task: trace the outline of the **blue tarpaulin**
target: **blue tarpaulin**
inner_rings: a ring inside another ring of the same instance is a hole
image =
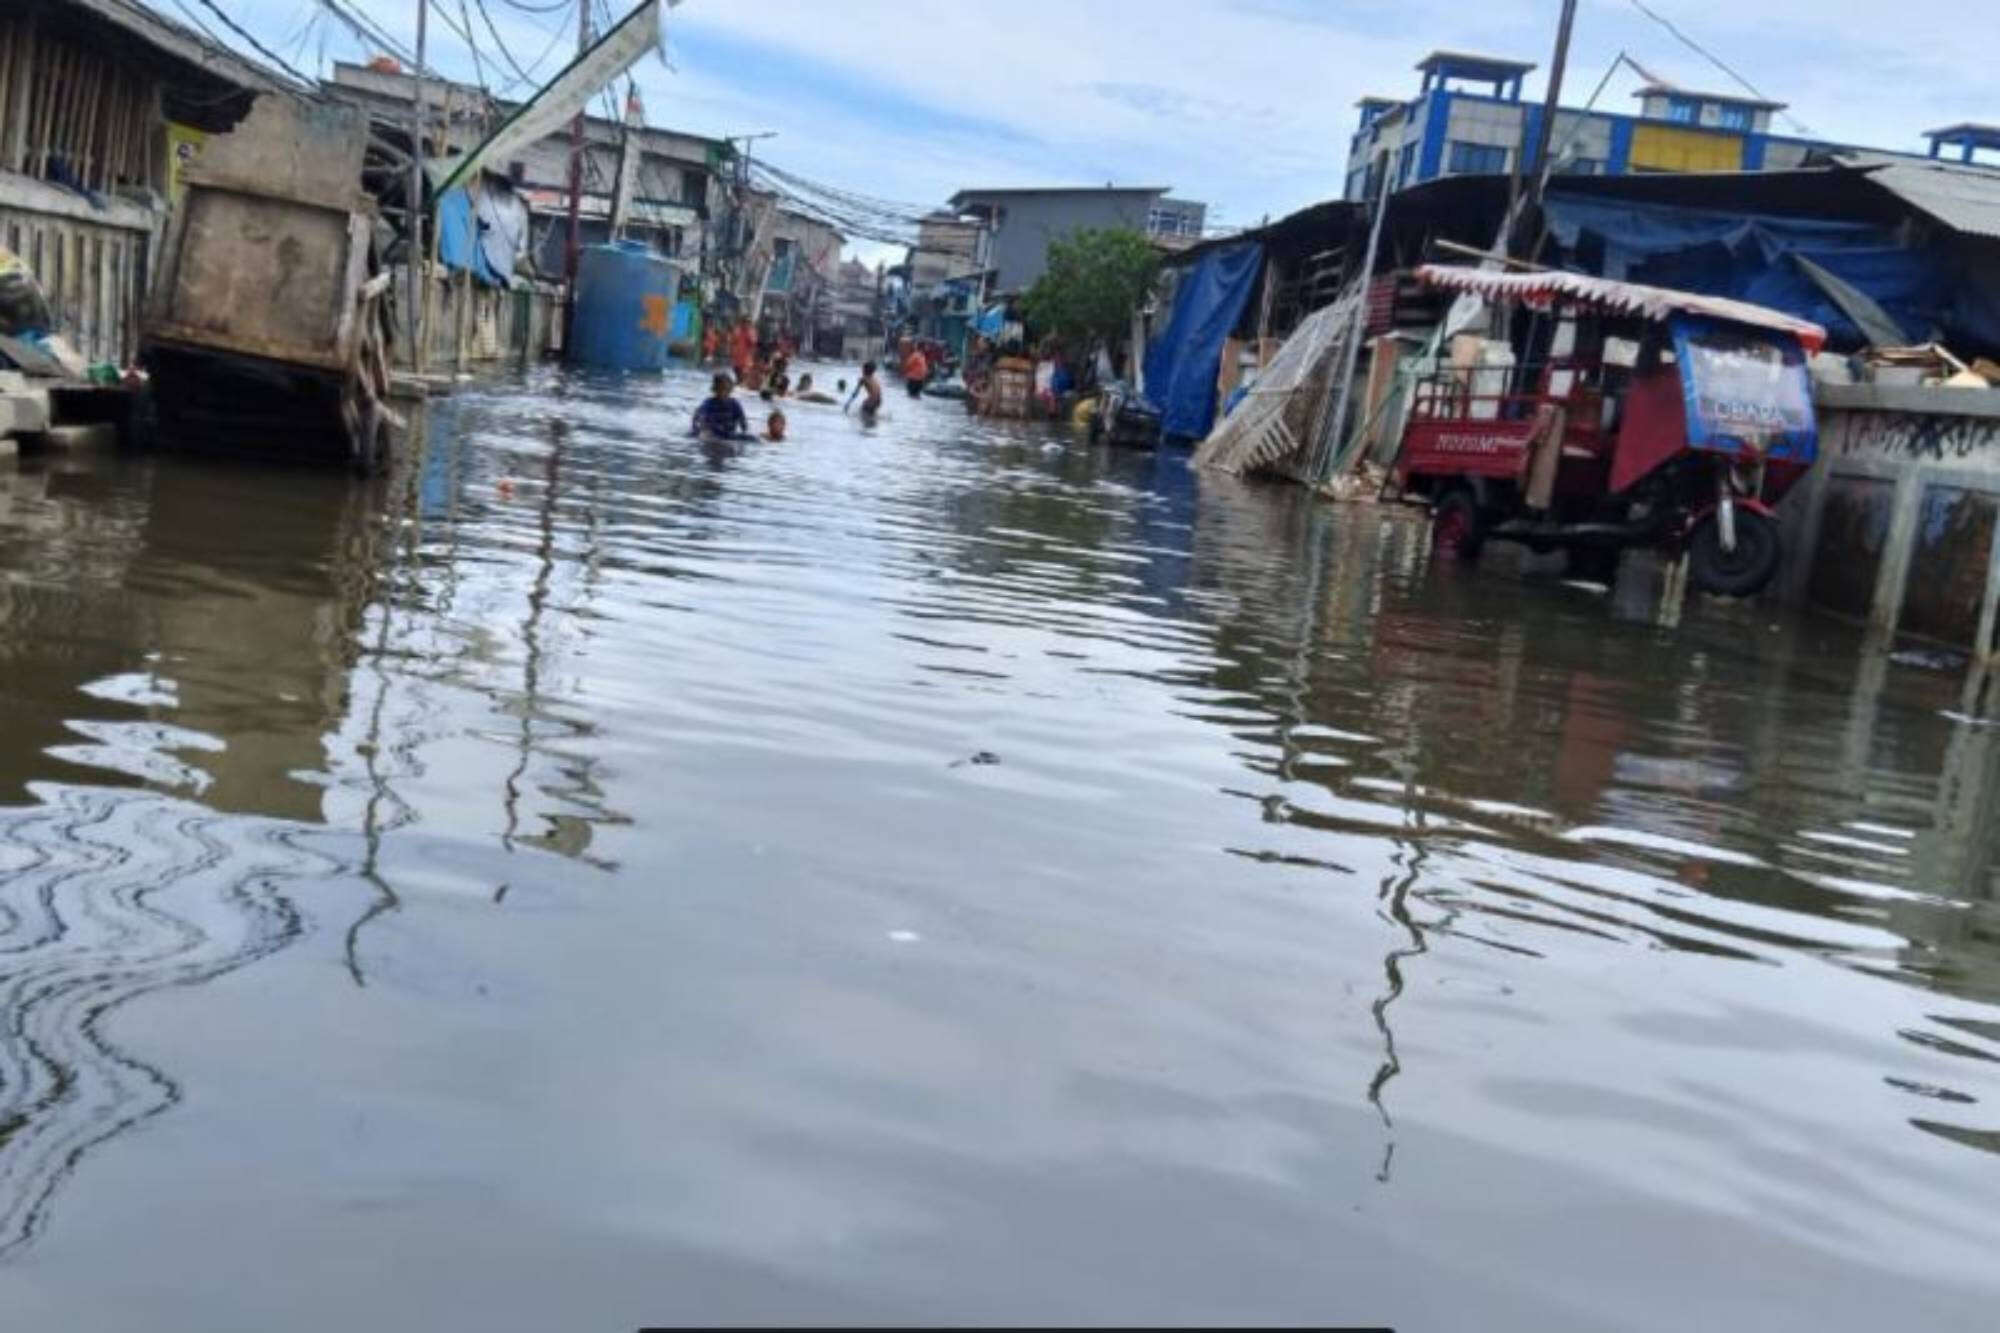
[[[1206,436],[1214,420],[1221,349],[1240,317],[1259,274],[1263,248],[1253,242],[1213,250],[1180,276],[1170,317],[1147,351],[1144,368],[1146,397],[1161,409],[1163,434],[1196,440]]]
[[[1870,298],[1899,325],[1911,341],[1923,341],[1954,327],[1954,282],[1939,255],[1902,245],[1891,229],[1873,224],[1737,213],[1553,194],[1547,202],[1551,236],[1573,254],[1588,235],[1602,244],[1604,276],[1747,300],[1826,326],[1833,345],[1852,349],[1867,342],[1861,330],[1794,256],[1805,259]]]
[[[513,192],[491,187],[482,189],[475,198],[462,185],[445,192],[437,201],[435,225],[438,229],[438,260],[450,271],[471,271],[476,280],[488,286],[507,286],[526,230],[526,208]]]

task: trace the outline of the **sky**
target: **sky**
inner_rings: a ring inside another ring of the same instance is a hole
[[[1414,95],[1417,60],[1437,47],[1536,61],[1527,95],[1541,98],[1560,0],[1031,0],[971,4],[968,0],[688,0],[666,13],[666,51],[634,67],[650,123],[714,137],[775,130],[754,152],[794,175],[924,209],[963,188],[1031,184],[1158,185],[1210,204],[1210,226],[1243,227],[1340,194],[1358,97]],[[1563,102],[1585,102],[1623,50],[1658,77],[1694,90],[1733,91],[1741,87],[1638,8],[1642,3],[1771,97],[1791,104],[1779,131],[1921,152],[1921,131],[1961,120],[2000,121],[1990,73],[2000,58],[2000,28],[1942,18],[1900,24],[1882,0],[1581,0]],[[244,28],[309,74],[370,53],[311,0],[216,0]],[[554,73],[574,47],[575,12],[568,0],[482,0],[509,49],[540,78]],[[452,24],[472,30],[491,86],[509,83],[475,0],[433,0],[428,62],[450,77],[473,78],[473,54]],[[410,45],[417,0],[345,0]],[[1611,77],[1596,105],[1630,112],[1639,77],[1626,68]],[[185,22],[189,10],[238,47],[200,0],[150,0]],[[854,247],[872,261],[881,247]],[[631,0],[608,0],[619,15]]]

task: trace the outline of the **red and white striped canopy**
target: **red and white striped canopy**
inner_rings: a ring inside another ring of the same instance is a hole
[[[1559,271],[1500,272],[1468,267],[1428,264],[1415,270],[1419,279],[1430,286],[1480,295],[1490,300],[1511,301],[1544,308],[1562,299],[1605,311],[1635,314],[1658,322],[1679,311],[1795,335],[1809,354],[1822,348],[1828,335],[1822,326],[1747,302]]]

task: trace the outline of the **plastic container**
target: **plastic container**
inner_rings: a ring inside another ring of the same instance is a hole
[[[660,371],[667,363],[675,312],[677,276],[674,264],[639,242],[622,241],[584,248],[579,258],[575,313],[568,358],[573,365],[599,369],[631,371]]]

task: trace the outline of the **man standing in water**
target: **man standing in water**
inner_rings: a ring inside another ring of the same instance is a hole
[[[920,344],[913,341],[908,355],[902,365],[902,371],[909,394],[912,398],[921,397],[930,373],[929,364]]]

